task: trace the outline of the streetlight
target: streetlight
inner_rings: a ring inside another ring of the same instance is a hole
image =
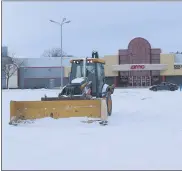
[[[50,20],[50,22],[57,24],[61,27],[61,88],[63,88],[63,76],[64,78],[63,73],[63,64],[62,59],[63,61],[62,56],[63,58],[62,44],[62,28],[64,24],[67,24],[71,22],[70,20],[66,20],[66,18],[63,18],[62,22],[61,23],[59,22],[53,21],[55,20]]]

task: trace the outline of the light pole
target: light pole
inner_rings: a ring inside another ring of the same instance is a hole
[[[57,24],[61,27],[61,88],[63,88],[63,76],[64,78],[63,73],[63,60],[62,62],[63,58],[62,60],[63,56],[62,43],[62,29],[64,24],[67,24],[71,22],[70,20],[66,20],[66,18],[63,18],[62,22],[61,23],[59,22],[53,21],[55,20],[50,20],[50,22]]]

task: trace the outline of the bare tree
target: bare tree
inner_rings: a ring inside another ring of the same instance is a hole
[[[6,79],[6,85],[8,89],[9,87],[9,80],[15,73],[18,69],[19,67],[20,69],[20,65],[21,67],[24,61],[16,60],[14,59],[16,58],[11,57],[11,63],[5,64],[2,65],[2,71],[5,75]]]
[[[51,49],[47,50],[46,49],[42,55],[44,57],[61,57],[61,49],[59,48],[53,48]],[[66,53],[64,52],[62,52],[62,56],[66,56]]]

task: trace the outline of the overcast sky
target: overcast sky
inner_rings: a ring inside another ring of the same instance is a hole
[[[27,2],[15,2],[11,1],[2,3],[2,33],[3,45],[7,45],[11,53],[15,53],[16,56],[33,57],[40,57],[44,50],[55,47],[60,47],[60,27],[48,20],[52,19],[60,22],[64,16],[72,22],[64,25],[63,32],[63,50],[68,54],[76,56],[91,56],[91,50],[97,50],[101,56],[113,54],[117,54],[119,49],[127,48],[129,41],[136,37],[142,37],[147,39],[151,44],[153,48],[161,48],[163,52],[167,52],[182,51],[182,2],[134,2],[69,2],[48,1],[40,2],[31,1]]]

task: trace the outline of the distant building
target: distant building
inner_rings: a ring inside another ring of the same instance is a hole
[[[2,75],[1,79],[2,83],[2,88],[7,88],[6,83],[6,73],[3,71],[5,66],[8,64],[11,64],[12,62],[12,58],[8,56],[8,47],[7,46],[3,46],[2,48],[1,59],[1,69]]]
[[[2,89],[3,89],[7,88],[6,83],[6,76],[5,72],[2,71],[1,74],[1,83]]]
[[[163,54],[160,48],[152,48],[150,44],[145,38],[137,37],[130,41],[126,49],[118,49],[115,55],[106,55],[101,59],[105,60],[105,71],[106,83],[111,84],[115,84],[116,87],[144,87],[159,83],[163,81],[171,82],[178,84],[182,84],[182,53],[169,53]],[[63,68],[61,69],[61,57],[42,57],[40,58],[17,58],[15,59],[17,63],[23,62],[21,66],[11,79],[10,83],[10,87],[17,87],[22,89],[37,88],[49,88],[60,87],[61,83],[61,72],[63,72],[64,78],[64,85],[68,83],[68,76],[71,69],[70,60],[75,57],[63,57]],[[4,57],[4,63],[11,63],[11,57]],[[2,76],[2,81],[4,81],[4,76]]]
[[[162,78],[163,82],[164,81],[175,83],[179,85],[182,84],[182,54],[161,54],[161,63],[163,63],[167,64],[167,69],[160,72],[160,74]]]
[[[150,43],[146,39],[138,37],[131,40],[129,44],[127,49],[120,49],[118,55],[108,55],[103,58],[106,62],[105,68],[106,80],[111,83],[112,81],[118,87],[128,86],[135,87],[142,87],[149,86],[160,83],[162,81],[166,81],[178,84],[182,84],[182,53],[175,53],[163,54],[160,48],[151,48]]]
[[[43,57],[41,58],[16,58],[16,61],[19,63],[23,62],[17,73],[18,74],[17,79],[18,77],[18,87],[22,89],[37,88],[49,88],[60,87],[61,83],[61,72],[63,72],[63,77],[64,85],[68,83],[68,74],[70,71],[70,63],[71,57],[63,57],[63,67],[61,70],[61,58],[59,57]]]
[[[1,52],[1,56],[4,57],[8,56],[8,47],[6,46],[2,46]]]

